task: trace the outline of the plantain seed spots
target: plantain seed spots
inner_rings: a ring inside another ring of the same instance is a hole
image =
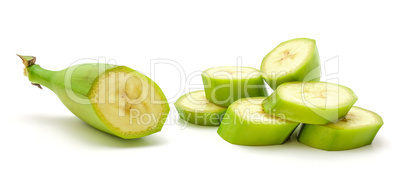
[[[323,99],[327,98],[326,94],[324,94],[328,91],[325,90],[323,90],[319,92],[319,98],[323,98]]]
[[[293,54],[289,51],[291,50],[286,50],[282,52],[282,58],[277,61],[277,62],[281,62],[285,60],[286,59],[294,59],[296,57],[296,53],[293,53]]]

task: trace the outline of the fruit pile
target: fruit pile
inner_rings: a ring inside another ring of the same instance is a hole
[[[299,142],[312,147],[325,150],[344,150],[356,148],[371,144],[378,131],[383,124],[382,118],[375,113],[352,105],[357,101],[357,97],[352,90],[344,86],[320,81],[320,60],[315,40],[304,38],[300,38],[283,42],[274,49],[263,59],[260,70],[249,67],[216,67],[205,70],[202,74],[204,86],[204,91],[197,91],[186,94],[177,100],[175,106],[181,118],[191,123],[201,125],[219,125],[218,134],[225,140],[233,144],[244,145],[270,145],[283,144],[301,123],[301,128],[297,137]],[[263,80],[275,91],[267,98],[267,91]]]
[[[218,133],[223,139],[233,144],[246,145],[272,145],[284,143],[299,125],[303,124],[298,134],[298,141],[309,146],[325,150],[344,150],[356,148],[370,144],[383,124],[382,118],[375,113],[358,107],[352,107],[358,98],[350,88],[339,85],[320,81],[320,61],[315,41],[310,39],[300,38],[283,42],[274,49],[263,59],[260,70],[249,67],[216,67],[205,70],[202,74],[204,90],[191,92],[178,99],[175,106],[181,118],[191,123],[201,125],[219,126]],[[54,92],[68,109],[78,117],[93,127],[110,134],[126,139],[138,138],[161,131],[170,109],[165,96],[156,83],[144,75],[127,67],[99,63],[75,65],[59,71],[49,71],[36,64],[36,58],[32,56],[20,56],[25,66],[24,72],[32,84],[41,88],[45,86]],[[264,81],[275,91],[268,96]]]

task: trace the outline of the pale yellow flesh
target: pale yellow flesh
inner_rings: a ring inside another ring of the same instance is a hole
[[[95,101],[101,113],[109,125],[115,129],[125,133],[139,133],[156,127],[163,112],[162,113],[163,108],[161,103],[162,97],[154,92],[156,88],[144,77],[140,77],[133,73],[117,72],[110,71],[100,77],[99,80],[98,91],[98,95],[94,98],[93,102]]]
[[[187,110],[192,111],[203,112],[201,111],[210,112],[216,112],[223,111],[227,108],[219,106],[212,103],[206,99],[205,92],[203,91],[195,91],[187,94],[186,95],[184,98],[180,99],[178,103],[182,108]]]
[[[339,129],[344,128],[352,129],[371,125],[375,125],[382,124],[382,121],[380,117],[376,114],[370,111],[356,107],[352,107],[346,116],[342,119],[334,123],[331,123],[324,126],[326,126]]]
[[[262,66],[262,71],[269,77],[276,77],[278,74],[285,75],[292,73],[300,68],[304,62],[304,60],[312,54],[315,50],[315,46],[314,42],[301,39],[293,40],[284,44],[280,45],[275,49],[270,54],[265,57],[264,61],[266,61],[263,67]]]
[[[251,98],[244,98],[239,100],[235,102],[230,106],[232,110],[234,110],[235,114],[243,119],[243,120],[252,122],[256,123],[273,124],[280,124],[285,123],[285,120],[277,117],[275,117],[269,114],[264,112],[262,105],[262,102],[267,98],[263,97],[255,97]]]
[[[207,75],[212,78],[221,79],[244,79],[255,78],[261,76],[261,72],[258,70],[250,67],[230,66],[225,66],[223,67],[216,67],[208,69],[203,73],[207,74]]]
[[[277,91],[280,95],[281,99],[288,101],[294,102],[298,104],[305,105],[310,107],[327,108],[337,108],[343,105],[347,104],[354,99],[354,94],[348,89],[339,85],[322,82],[303,82],[297,83],[285,84],[279,87]]]

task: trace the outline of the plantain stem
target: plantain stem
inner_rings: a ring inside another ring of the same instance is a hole
[[[18,56],[21,58],[23,63],[25,67],[24,68],[24,75],[28,77],[28,70],[27,68],[33,65],[35,65],[36,61],[36,57],[32,56],[26,56],[18,55],[17,53],[17,57]],[[37,83],[33,83],[33,81],[31,84],[38,87],[38,88],[42,89],[41,85]]]

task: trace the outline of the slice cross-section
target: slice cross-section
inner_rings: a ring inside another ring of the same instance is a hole
[[[120,66],[115,68],[109,69],[105,73],[101,74],[94,84],[89,94],[89,98],[95,111],[98,115],[100,120],[115,134],[126,139],[142,137],[161,130],[169,111],[169,107],[164,95],[158,86],[149,78],[127,67]]]
[[[252,98],[244,98],[237,101],[230,105],[224,116],[217,132],[223,139],[233,144],[244,145],[275,145],[284,143],[299,124],[300,123],[291,122],[281,118],[265,113],[261,105],[261,104],[265,97],[254,97]]]
[[[306,145],[316,148],[331,151],[342,150],[346,150],[360,147],[371,144],[377,133],[383,124],[382,118],[377,114],[371,111],[359,107],[353,106],[350,110],[346,117],[336,122],[325,125],[312,125],[304,124],[298,136],[298,141]]]
[[[186,121],[194,124],[212,126],[216,126],[220,124],[220,121],[227,109],[226,107],[219,106],[212,103],[206,99],[205,93],[203,90],[191,92],[182,96],[176,101],[175,106],[181,118]]]
[[[232,103],[237,100],[241,98],[250,97],[267,96],[266,88],[260,71],[256,69],[250,67],[230,66],[224,67],[216,67],[205,70],[202,74],[206,97],[207,99],[215,104],[222,106],[228,107]]]
[[[263,73],[263,77],[270,86],[274,90],[281,84],[285,82],[298,81],[320,81],[320,60],[315,40],[306,38],[298,38],[283,42],[265,56],[263,60],[260,68]]]
[[[350,109],[357,100],[357,97],[351,89],[337,84],[322,82],[289,82],[281,85],[276,89],[274,93],[267,98],[263,103],[264,110],[268,113],[274,113],[283,116],[288,120],[296,122],[311,124],[326,124],[331,122],[335,122],[346,115]]]

